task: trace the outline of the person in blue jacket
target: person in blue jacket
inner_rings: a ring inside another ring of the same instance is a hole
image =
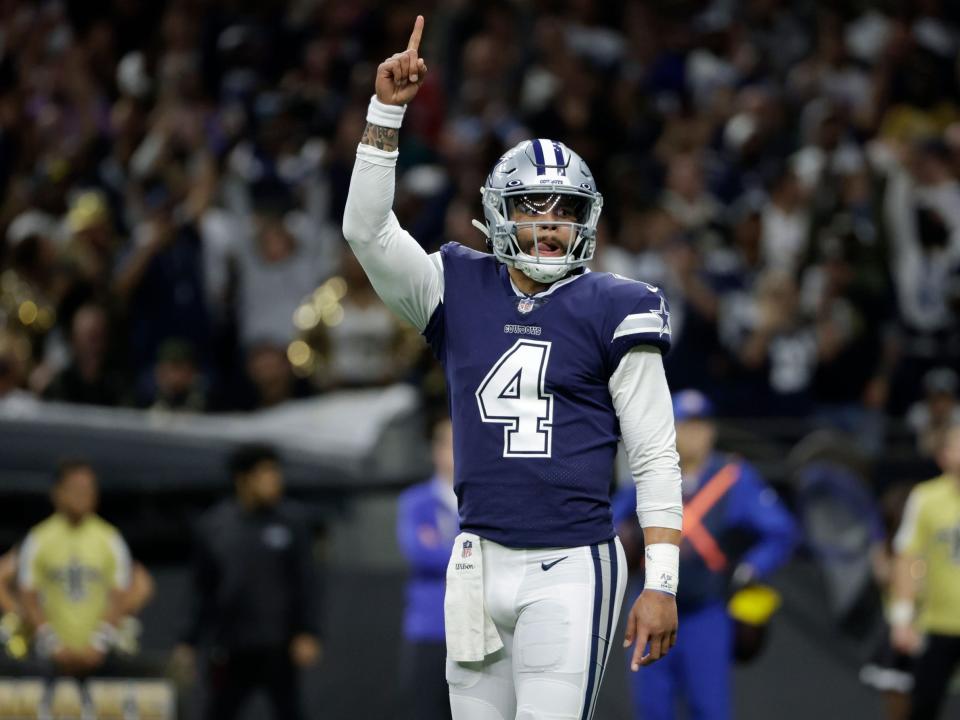
[[[406,490],[399,498],[397,533],[400,548],[410,564],[410,575],[406,591],[406,604],[403,622],[403,644],[400,677],[401,692],[408,718],[420,720],[450,720],[451,714],[445,672],[446,652],[444,626],[445,574],[455,538],[459,532],[457,501],[453,488],[453,451],[451,422],[445,419],[434,425],[432,444],[434,469],[433,477]]]
[[[675,717],[678,701],[685,701],[691,720],[725,720],[731,717],[731,671],[734,658],[734,624],[726,606],[732,592],[766,578],[788,560],[798,538],[798,529],[790,513],[754,468],[742,460],[715,451],[716,430],[711,402],[699,391],[687,390],[674,394],[673,404],[684,501],[683,532],[680,553],[680,583],[677,598],[681,633],[666,659],[629,675],[636,717],[645,720],[667,720]],[[632,569],[642,570],[642,536],[637,531],[634,490],[632,486],[617,494],[614,503],[614,519]]]

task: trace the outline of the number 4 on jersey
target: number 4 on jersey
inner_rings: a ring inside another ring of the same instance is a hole
[[[509,458],[547,458],[551,456],[553,395],[545,391],[545,376],[552,343],[530,340],[519,340],[502,355],[475,391],[482,422],[505,425],[503,456]]]

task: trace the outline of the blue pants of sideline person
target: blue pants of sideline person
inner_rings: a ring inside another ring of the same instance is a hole
[[[667,656],[647,667],[641,667],[637,673],[629,672],[635,719],[640,720],[674,720],[678,701],[684,702],[688,709],[686,716],[692,720],[728,720],[731,716],[731,678],[733,626],[724,604],[715,603],[692,612],[682,612],[679,619],[678,641]]]

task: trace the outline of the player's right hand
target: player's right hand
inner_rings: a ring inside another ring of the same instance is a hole
[[[635,672],[641,667],[648,665],[667,655],[676,642],[678,627],[678,614],[675,596],[654,590],[644,589],[635,602],[628,616],[624,644],[625,648],[635,645],[629,667]]]
[[[427,72],[427,66],[418,54],[424,23],[423,16],[418,15],[405,51],[393,55],[378,66],[375,84],[376,97],[380,102],[390,105],[405,105],[414,98],[423,82]]]

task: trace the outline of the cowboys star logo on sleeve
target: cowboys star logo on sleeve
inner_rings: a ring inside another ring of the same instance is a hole
[[[663,335],[671,335],[670,314],[669,310],[667,309],[665,300],[661,296],[660,301],[660,306],[658,310],[651,310],[650,314],[659,317],[661,325],[659,329],[659,334],[662,338]]]

